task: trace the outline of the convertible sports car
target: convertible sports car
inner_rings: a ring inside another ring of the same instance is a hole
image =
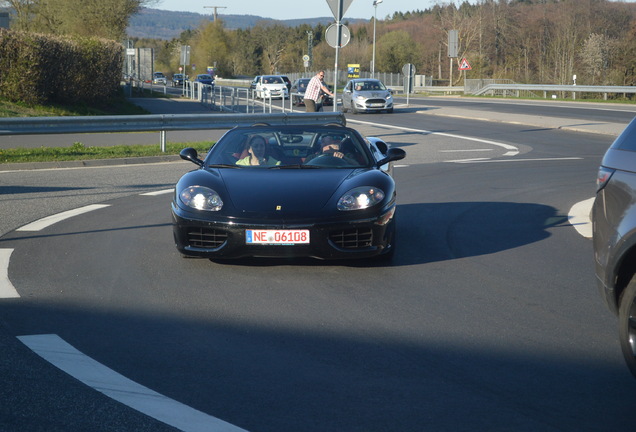
[[[390,148],[378,138],[365,138],[355,130],[336,123],[322,126],[260,125],[232,128],[212,147],[203,161],[191,147],[182,150],[181,157],[198,165],[199,169],[186,173],[177,183],[172,204],[173,231],[177,249],[185,256],[196,256],[221,259],[247,257],[312,257],[324,259],[364,258],[380,255],[391,257],[395,248],[395,229],[396,189],[392,174],[392,162],[406,157],[402,149]]]

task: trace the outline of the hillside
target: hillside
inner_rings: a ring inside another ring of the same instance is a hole
[[[178,12],[147,8],[143,8],[139,13],[131,17],[127,33],[128,37],[159,39],[169,40],[178,37],[184,31],[197,29],[202,21],[212,19],[211,15],[187,12]],[[328,25],[334,22],[334,17],[324,17],[302,20],[297,19],[291,20],[274,20],[252,15],[228,15],[220,13],[218,17],[223,20],[226,29],[243,29],[250,28],[261,22],[278,23],[293,27],[304,24],[314,27],[318,24]],[[368,21],[361,19],[347,20],[353,23]]]

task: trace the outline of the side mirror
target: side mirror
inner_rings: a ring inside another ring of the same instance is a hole
[[[399,148],[389,148],[386,154],[386,157],[377,162],[375,165],[379,167],[393,161],[404,159],[406,155],[405,151]]]
[[[184,160],[190,161],[190,162],[194,163],[200,167],[204,166],[204,162],[200,159],[198,158],[198,154],[196,150],[193,148],[189,147],[184,149],[180,152],[180,157]]]

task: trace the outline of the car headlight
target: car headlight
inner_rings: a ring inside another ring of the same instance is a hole
[[[201,186],[191,186],[182,190],[179,195],[182,202],[189,207],[199,210],[210,211],[220,211],[223,205],[223,202],[219,195],[213,190],[209,188]]]
[[[373,206],[381,202],[385,196],[384,192],[378,188],[365,186],[352,189],[345,193],[339,200],[337,204],[338,210],[345,211],[365,209]]]
[[[392,96],[390,92],[386,97],[385,99],[388,101],[392,100]]]

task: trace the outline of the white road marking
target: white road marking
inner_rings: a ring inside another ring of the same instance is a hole
[[[595,199],[594,197],[580,202],[573,205],[568,214],[569,223],[575,228],[580,235],[586,238],[592,238],[591,210]]]
[[[99,204],[94,204],[63,212],[43,218],[19,228],[15,231],[39,231],[49,226],[66,219],[82,214],[92,211],[110,206],[111,205]]]
[[[156,196],[160,195],[167,194],[174,192],[174,188],[170,188],[172,189],[167,189],[158,191],[143,193],[139,195],[143,196]]]
[[[18,336],[18,339],[40,356],[63,371],[89,386],[111,398],[162,422],[186,432],[239,432],[245,430],[166,397],[143,386],[121,375],[82,353],[55,334]]]
[[[574,160],[580,160],[584,158],[578,157],[564,157],[562,158],[545,158],[523,159],[498,159],[494,160],[487,158],[479,158],[458,160],[446,161],[448,163],[491,163],[514,162],[524,162],[547,161],[551,161]]]
[[[493,145],[508,150],[504,156],[516,156],[519,152],[517,147],[512,145],[489,140],[446,133],[429,131],[429,130],[416,129],[404,127],[360,121],[361,120],[353,120],[347,119],[347,122],[355,123],[378,127],[385,127],[391,129],[396,129],[413,132],[442,136],[483,143]]]
[[[9,279],[8,274],[8,268],[11,255],[14,249],[0,249],[0,298],[19,298],[20,296],[18,292],[17,292]]]
[[[441,150],[438,152],[442,153],[462,152],[489,152],[494,150],[492,149],[457,149],[453,150]]]

